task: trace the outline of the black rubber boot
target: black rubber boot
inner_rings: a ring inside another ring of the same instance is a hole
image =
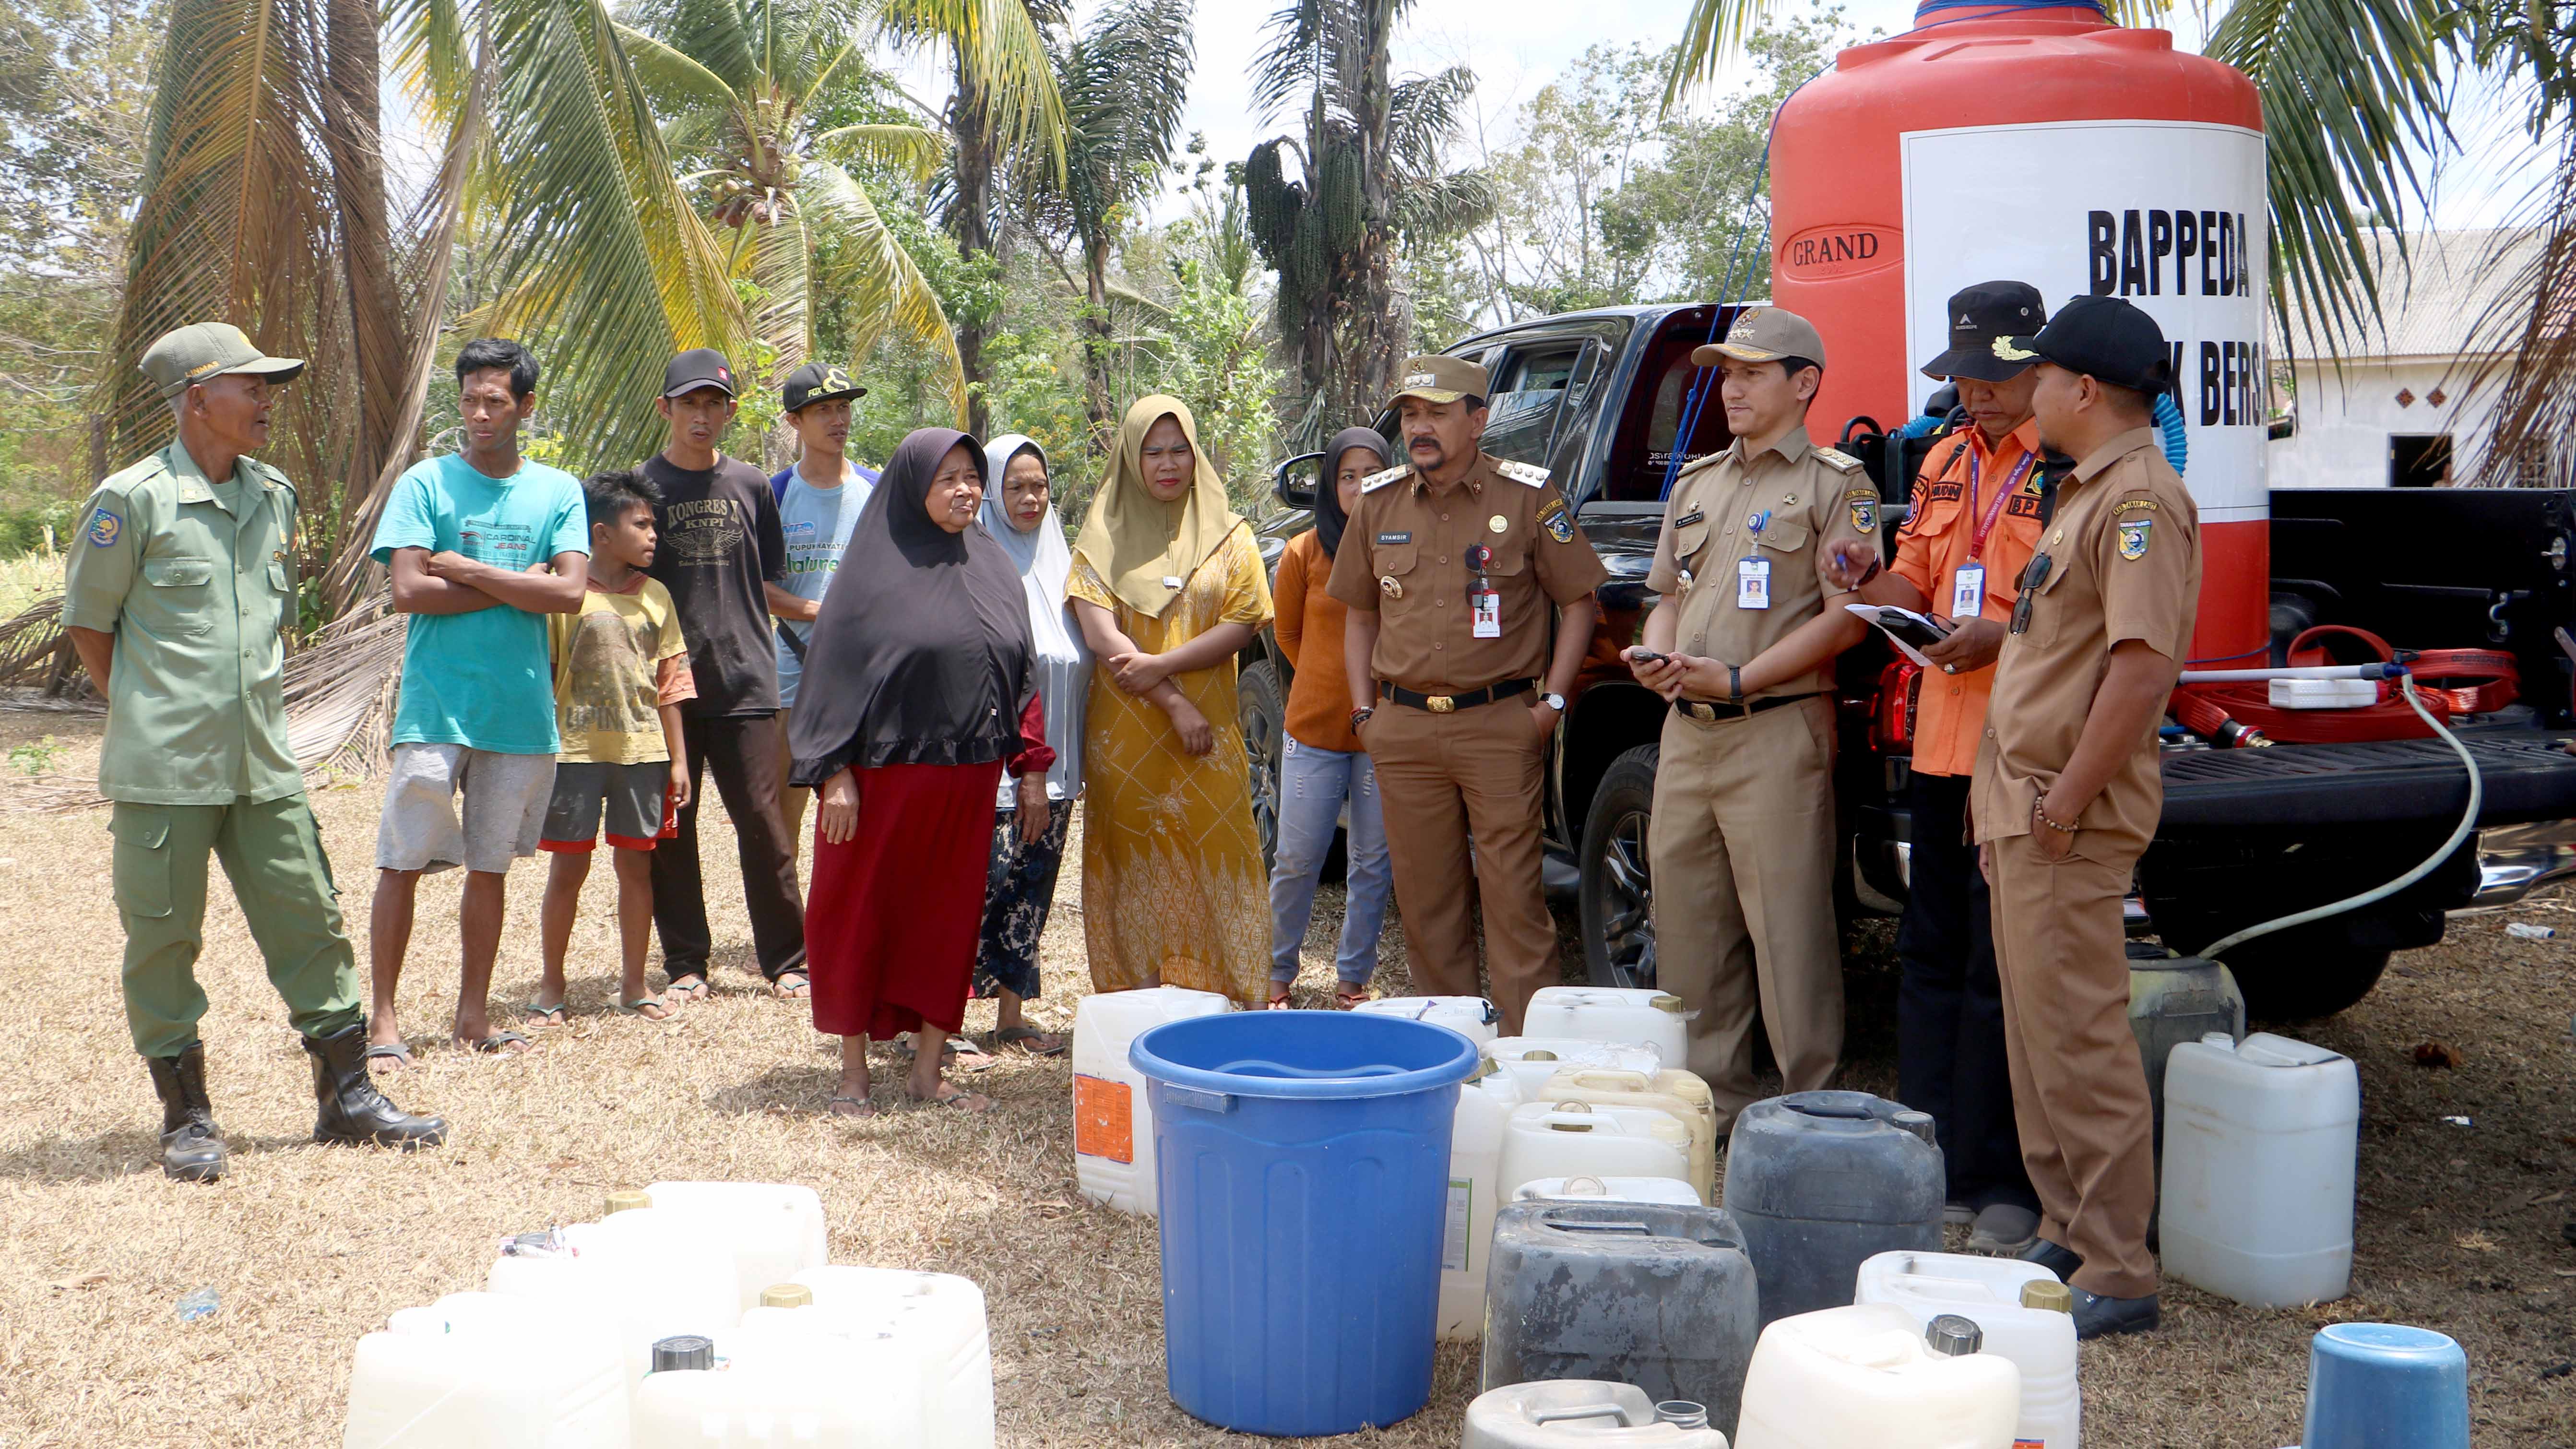
[[[205,1083],[202,1045],[195,1045],[173,1058],[146,1058],[164,1113],[160,1137],[164,1175],[178,1181],[211,1182],[222,1176],[229,1153],[213,1121]]]
[[[409,1115],[394,1105],[376,1088],[364,1063],[365,1027],[362,1021],[328,1038],[304,1037],[303,1046],[311,1058],[318,1115],[313,1137],[318,1144],[370,1144],[405,1148],[439,1145],[444,1140],[445,1124],[441,1117]]]

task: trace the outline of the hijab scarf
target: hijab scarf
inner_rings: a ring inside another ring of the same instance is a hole
[[[1043,701],[1048,741],[1058,757],[1047,778],[1050,799],[1078,799],[1082,789],[1083,736],[1091,658],[1077,630],[1072,627],[1067,606],[1067,584],[1072,558],[1052,496],[1045,515],[1029,533],[1018,530],[1006,515],[1003,483],[1010,462],[1021,453],[1034,454],[1043,466],[1048,460],[1043,447],[1023,434],[1007,434],[986,445],[988,487],[982,514],[983,527],[997,540],[1018,571],[1024,589],[1032,630],[1038,693]],[[1001,788],[1007,793],[1013,788],[1007,779]]]
[[[1103,580],[1118,599],[1146,617],[1161,618],[1181,591],[1166,579],[1185,580],[1220,547],[1242,520],[1228,508],[1226,491],[1196,433],[1194,417],[1184,402],[1164,394],[1140,398],[1126,413],[1109,474],[1095,498],[1073,552]],[[1143,481],[1142,450],[1146,434],[1165,415],[1175,418],[1191,446],[1195,462],[1194,486],[1179,499],[1168,503],[1155,497]]]
[[[1387,467],[1392,450],[1384,437],[1370,427],[1352,427],[1335,434],[1324,451],[1323,468],[1317,485],[1314,512],[1318,543],[1327,559],[1335,556],[1340,539],[1348,523],[1348,517],[1339,500],[1336,480],[1344,453],[1353,448],[1367,449],[1380,460],[1373,473]]]
[[[921,429],[908,435],[894,453],[857,524],[815,620],[790,731],[793,784],[816,786],[844,767],[873,768],[896,764],[976,765],[1016,754],[1021,712],[1033,687],[1033,644],[1025,591],[1001,543],[979,526],[951,535],[927,514],[926,493],[943,459],[962,442],[981,471],[986,461],[976,440],[949,429]]]

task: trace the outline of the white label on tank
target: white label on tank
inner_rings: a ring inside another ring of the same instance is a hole
[[[2190,445],[2186,478],[2204,521],[2256,520],[2269,516],[2264,453],[2267,396],[2265,146],[2259,131],[2201,122],[2105,120],[1908,132],[1901,139],[1908,378],[1916,410],[1940,384],[1915,370],[1949,347],[1948,297],[1975,282],[2016,279],[2037,287],[2051,312],[2074,295],[2118,295],[2149,312],[2165,332]]]
[[[1472,1199],[1472,1181],[1452,1178],[1448,1186],[1442,1262],[1443,1271],[1464,1272],[1469,1268],[1470,1248],[1469,1222]]]

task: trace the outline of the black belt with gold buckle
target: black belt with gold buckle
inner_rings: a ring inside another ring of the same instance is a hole
[[[1430,695],[1404,689],[1385,681],[1378,682],[1381,698],[1437,714],[1447,714],[1476,707],[1526,693],[1534,689],[1535,681],[1525,678],[1503,681],[1482,689],[1451,695]]]
[[[1673,700],[1673,709],[1684,716],[1702,723],[1712,723],[1739,719],[1819,696],[1811,692],[1806,694],[1762,698],[1743,705],[1720,702],[1707,702],[1679,699]]]

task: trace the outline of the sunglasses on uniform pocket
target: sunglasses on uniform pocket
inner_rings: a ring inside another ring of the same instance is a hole
[[[2026,634],[2030,621],[2035,594],[2047,580],[2054,562],[2046,552],[2039,552],[2032,555],[2019,586],[2017,599],[2010,621],[2009,632],[2014,635]]]

